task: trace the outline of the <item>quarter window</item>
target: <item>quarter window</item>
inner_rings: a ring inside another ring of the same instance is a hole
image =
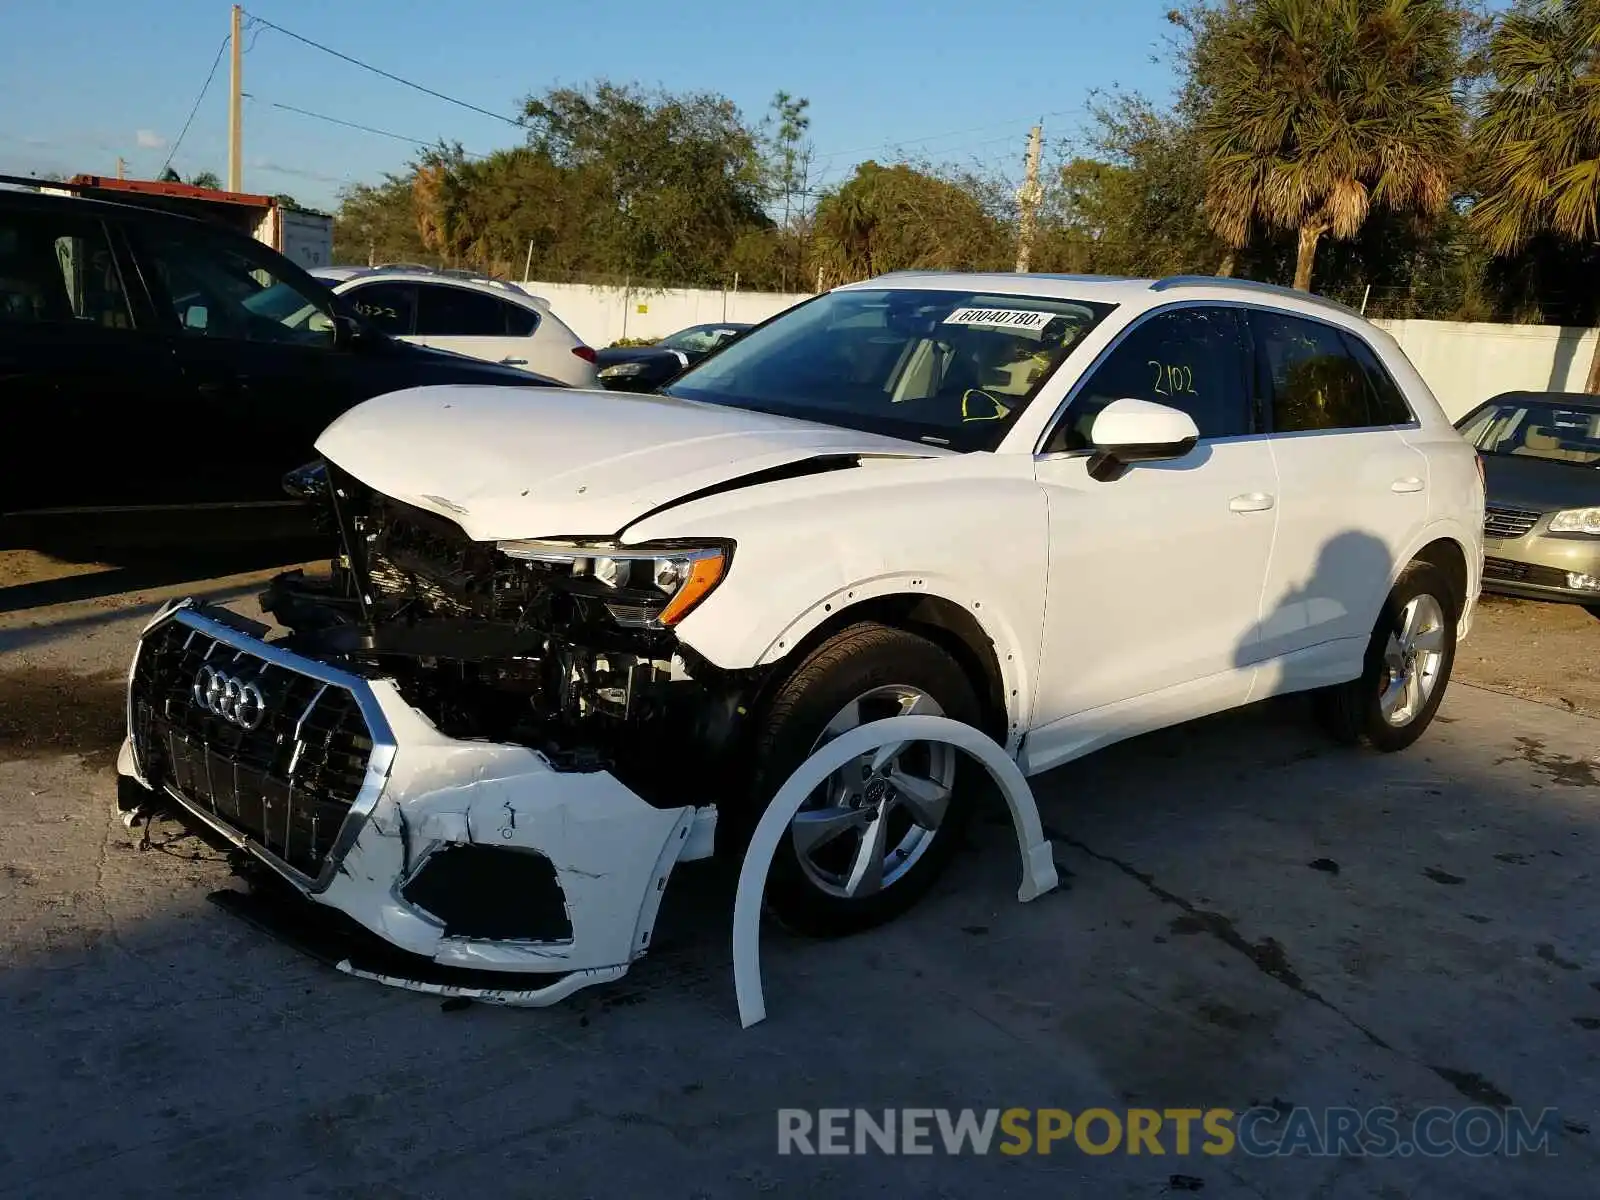
[[[1357,336],[1344,331],[1344,339],[1366,374],[1370,388],[1368,398],[1371,420],[1376,425],[1401,425],[1410,423],[1414,418],[1409,405],[1399,387],[1370,346]]]
[[[1274,433],[1361,428],[1409,422],[1411,416],[1404,400],[1371,351],[1356,338],[1326,324],[1274,312],[1256,311],[1251,318],[1261,362],[1263,392],[1271,412]]]
[[[122,329],[132,328],[131,315],[119,271],[103,225],[65,213],[41,214],[18,212],[0,217],[0,324],[70,324]]]
[[[1247,359],[1238,312],[1222,305],[1165,311],[1152,316],[1128,332],[1081,386],[1064,420],[1046,448],[1050,452],[1090,448],[1090,430],[1097,414],[1115,400],[1134,397],[1186,411],[1194,420],[1202,438],[1238,436],[1251,432],[1246,385]]]

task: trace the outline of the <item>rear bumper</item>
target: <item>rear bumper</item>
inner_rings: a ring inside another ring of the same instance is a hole
[[[520,992],[506,1002],[543,1003],[587,984],[618,977],[647,948],[666,883],[676,862],[711,853],[715,808],[652,808],[607,772],[559,771],[542,755],[524,746],[455,740],[443,736],[384,679],[359,677],[265,642],[230,615],[187,602],[163,611],[142,635],[140,654],[158,636],[207,646],[205,661],[223,667],[231,680],[259,683],[268,709],[277,696],[297,695],[282,680],[348,691],[365,719],[371,747],[360,788],[319,859],[303,858],[304,835],[279,838],[274,830],[301,830],[308,790],[294,772],[306,759],[292,747],[286,791],[270,770],[260,779],[226,751],[243,737],[229,717],[193,711],[184,678],[153,692],[137,656],[130,677],[129,731],[117,763],[120,775],[167,800],[259,861],[312,903],[338,911],[400,952],[451,968],[570,976],[542,992]],[[307,742],[304,718],[278,727]],[[416,982],[374,973],[391,984]]]

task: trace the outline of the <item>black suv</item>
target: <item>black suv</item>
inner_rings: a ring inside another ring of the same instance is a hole
[[[306,510],[282,489],[285,473],[313,459],[316,436],[341,412],[374,395],[415,386],[452,383],[560,386],[522,371],[401,343],[370,327],[323,286],[280,254],[220,225],[152,208],[25,190],[0,191],[0,545],[52,546],[87,539],[91,545],[157,544],[219,535],[230,540],[297,534]]]

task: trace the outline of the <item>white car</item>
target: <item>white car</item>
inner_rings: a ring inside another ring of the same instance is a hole
[[[497,997],[536,1004],[621,972],[647,948],[659,899],[676,862],[743,849],[778,822],[765,902],[790,927],[819,934],[862,930],[915,902],[957,852],[976,797],[961,741],[988,747],[1019,782],[1121,739],[1274,695],[1311,690],[1332,733],[1389,752],[1411,744],[1432,721],[1480,588],[1484,500],[1477,460],[1393,340],[1348,309],[1302,293],[1222,279],[1113,280],[1029,275],[899,274],[831,291],[759,327],[652,396],[440,387],[389,393],[349,411],[323,433],[324,498],[345,541],[331,581],[280,576],[262,600],[287,635],[192,601],[163,613],[144,635],[131,676],[130,733],[119,762],[129,806],[150,804],[153,789],[253,854],[317,905],[340,911],[410,963],[370,973],[415,984],[440,966],[551,976]],[[799,811],[763,813],[792,777]]]
[[[387,334],[412,343],[528,370],[572,387],[591,388],[598,386],[595,352],[552,312],[547,302],[503,281],[422,269],[382,268],[352,272],[350,268],[324,268],[314,271],[364,319]]]

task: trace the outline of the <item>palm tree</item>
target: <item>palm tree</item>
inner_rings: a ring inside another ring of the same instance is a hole
[[[1242,0],[1213,11],[1198,35],[1207,43],[1198,57],[1206,99],[1199,124],[1207,159],[1206,213],[1212,228],[1229,246],[1242,250],[1257,225],[1297,232],[1299,241],[1294,286],[1309,291],[1318,241],[1326,234],[1345,240],[1357,235],[1373,205],[1420,216],[1438,214],[1449,202],[1462,122],[1455,91],[1462,14],[1451,0]]]
[[[1600,238],[1600,0],[1557,0],[1521,6],[1502,17],[1489,42],[1487,64],[1493,80],[1471,140],[1480,198],[1468,213],[1468,222],[1497,256],[1517,253],[1536,235],[1551,234],[1570,242],[1592,243]],[[1587,391],[1600,393],[1600,350],[1598,346],[1588,372]]]

